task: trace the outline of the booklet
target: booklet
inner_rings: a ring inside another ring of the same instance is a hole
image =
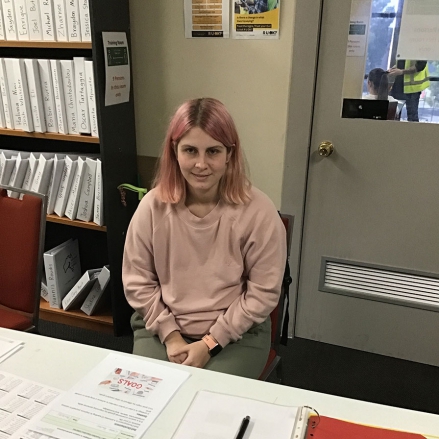
[[[34,422],[28,429],[32,433],[22,437],[36,437],[41,434],[60,439],[74,439],[119,438],[140,439],[180,387],[189,377],[191,373],[132,356],[110,354],[80,381],[61,397]]]

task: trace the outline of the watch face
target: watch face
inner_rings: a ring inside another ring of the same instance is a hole
[[[222,347],[218,344],[216,344],[216,346],[212,348],[209,352],[212,357],[216,356],[220,351],[221,353]]]

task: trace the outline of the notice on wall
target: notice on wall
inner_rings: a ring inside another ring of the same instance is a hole
[[[102,32],[105,62],[106,78],[105,105],[108,106],[124,103],[129,101],[130,91],[130,63],[128,43],[126,33],[122,32]]]
[[[346,56],[351,57],[364,57],[366,52],[367,36],[368,31],[369,27],[369,17],[365,16],[361,17],[351,16],[349,27],[349,33],[347,47],[347,52]]]
[[[403,10],[399,40],[397,54],[397,59],[412,60],[439,60],[439,2],[436,0],[405,0]]]
[[[279,39],[280,17],[280,0],[233,0],[233,26],[232,37],[236,39]]]
[[[229,0],[184,0],[185,34],[185,38],[208,38],[212,37],[221,38],[229,38],[229,28],[230,24],[229,17]]]

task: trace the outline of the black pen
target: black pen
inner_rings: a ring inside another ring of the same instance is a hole
[[[245,416],[242,421],[239,429],[235,438],[236,439],[243,439],[245,433],[249,424],[250,420],[250,416]]]

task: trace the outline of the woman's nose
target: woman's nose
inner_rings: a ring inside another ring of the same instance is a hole
[[[206,165],[206,158],[204,154],[199,154],[199,157],[198,155],[197,160],[195,166],[199,168],[204,168]]]

